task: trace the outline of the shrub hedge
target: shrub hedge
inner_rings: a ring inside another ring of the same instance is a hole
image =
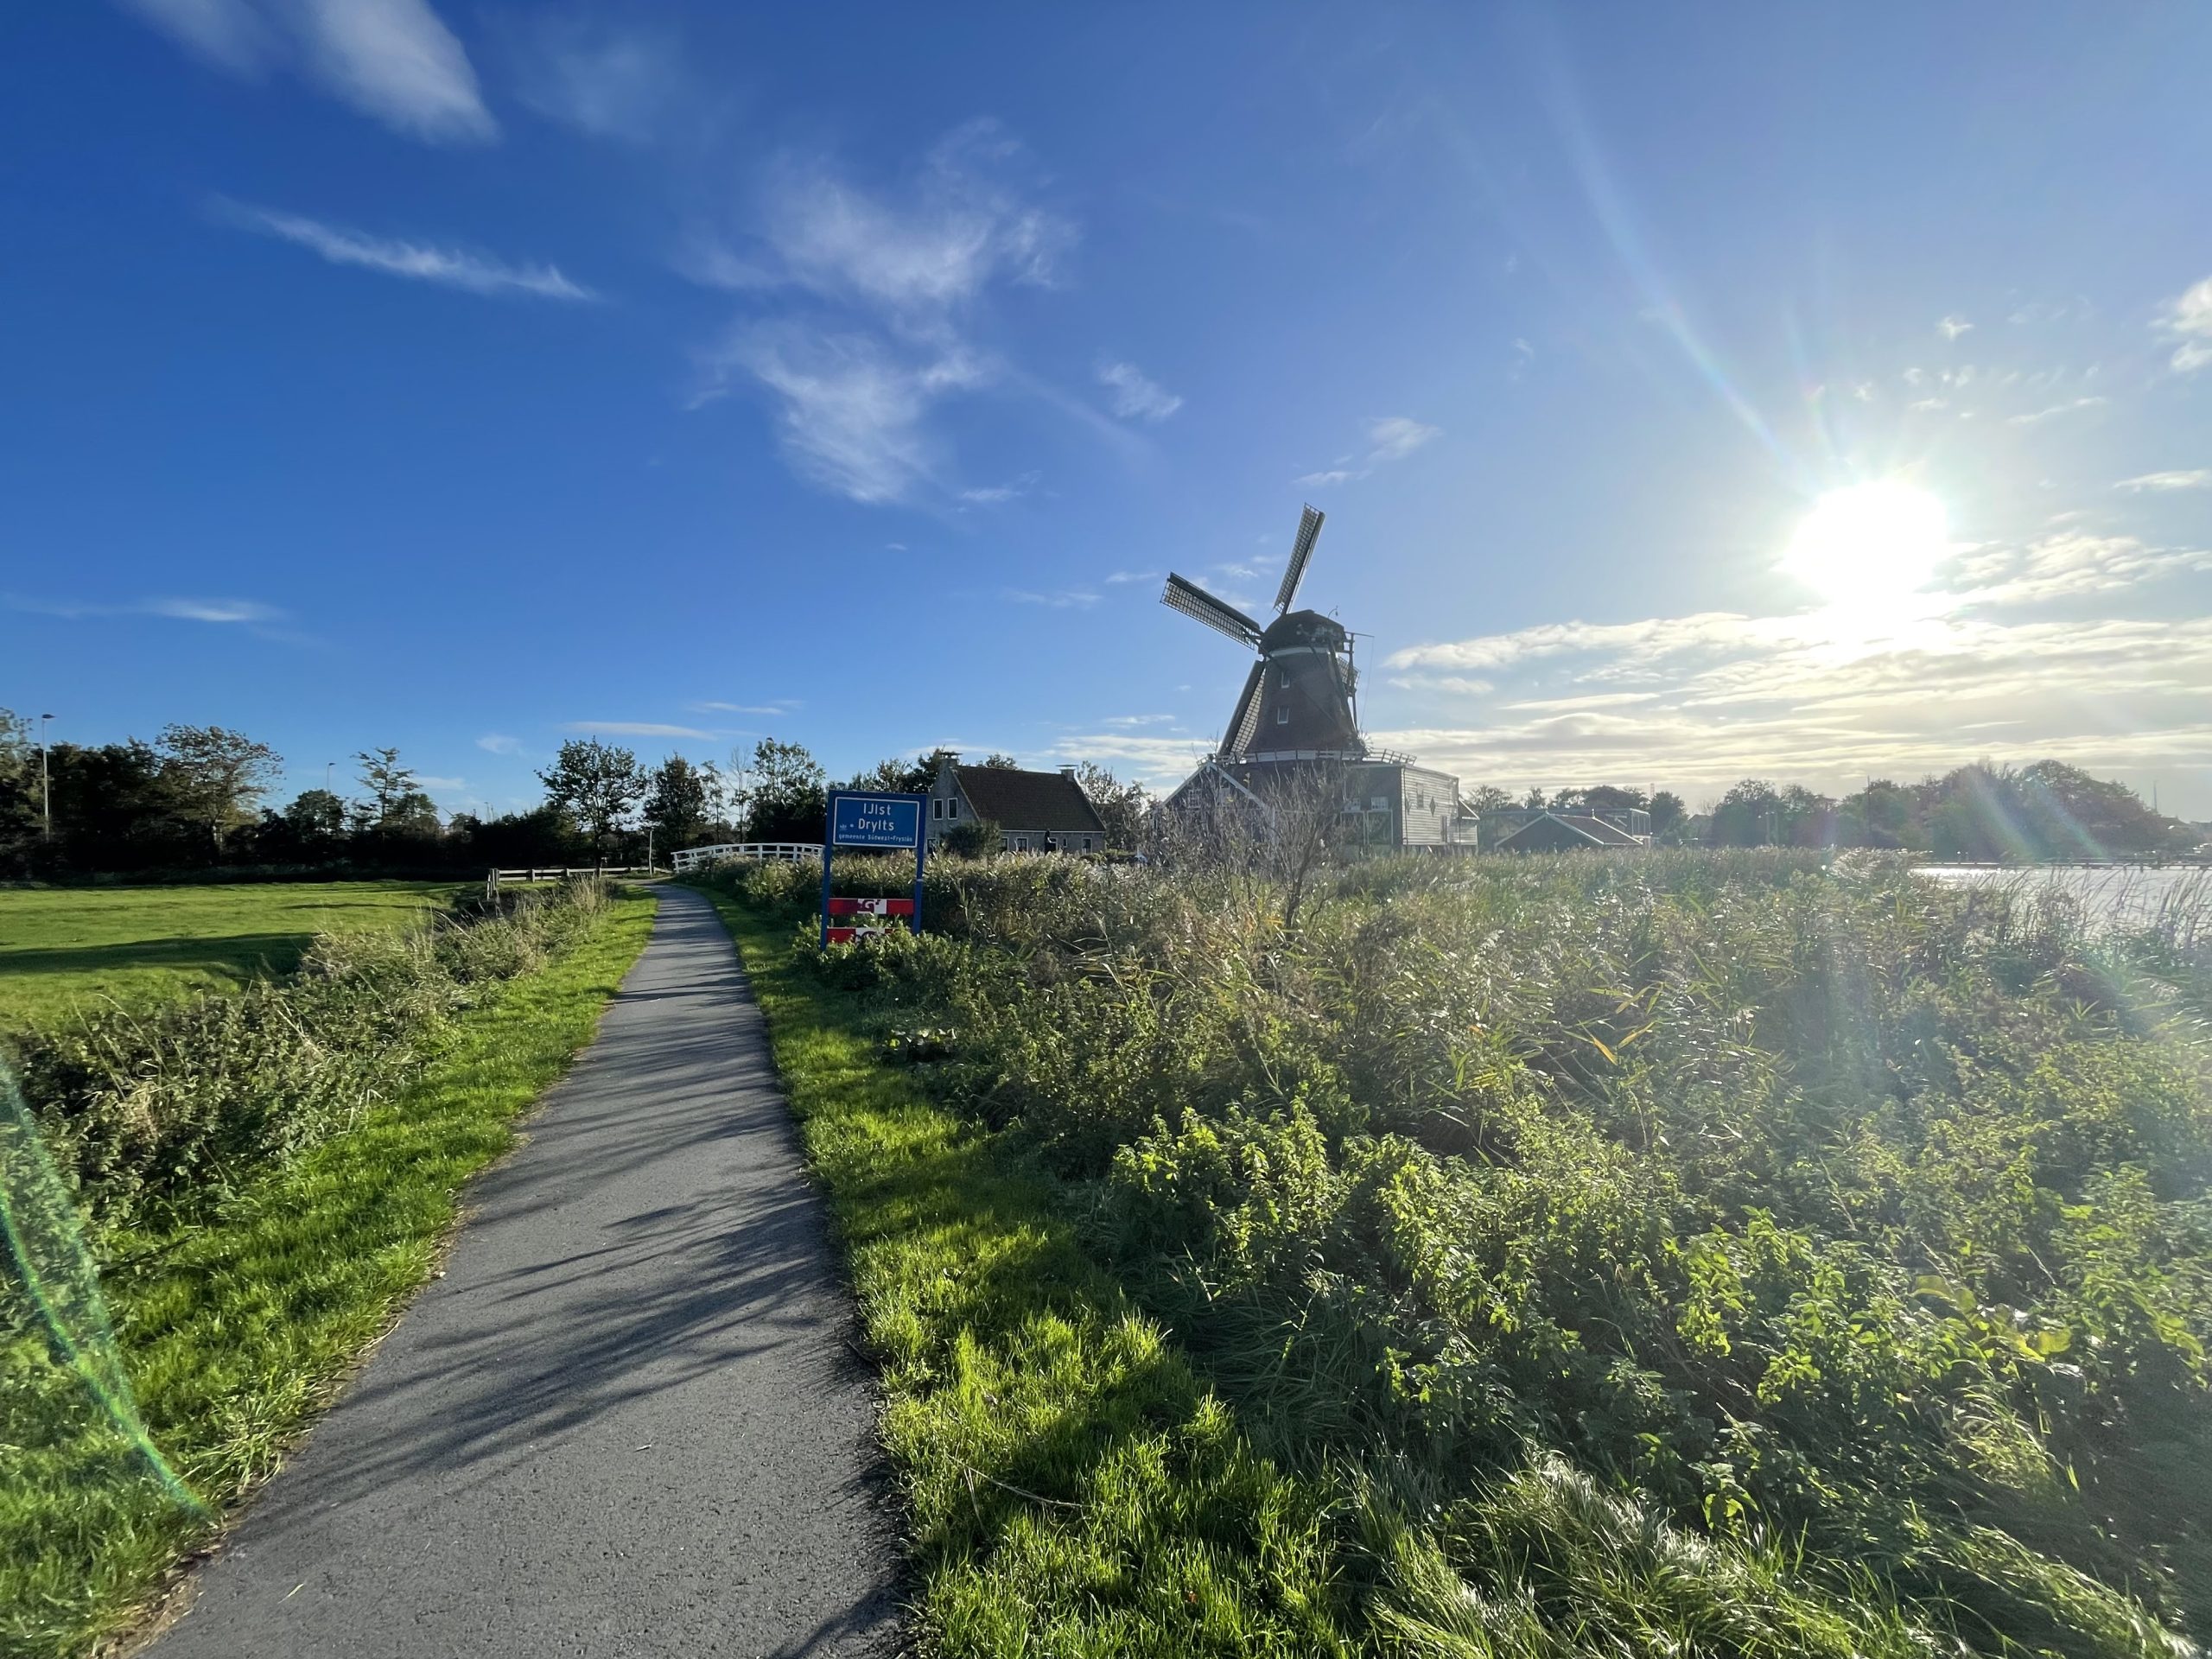
[[[156,1213],[172,1222],[219,1204],[263,1173],[346,1128],[414,1073],[434,1050],[450,1018],[478,1000],[484,988],[530,972],[568,946],[603,908],[606,893],[595,881],[513,894],[493,912],[435,918],[410,929],[319,937],[293,977],[255,985],[237,996],[203,995],[144,1014],[118,1010],[10,1038],[11,1059],[45,1143],[87,1218],[101,1230],[139,1224]]]

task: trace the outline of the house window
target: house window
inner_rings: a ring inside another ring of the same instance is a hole
[[[945,816],[948,819],[958,817],[959,803],[957,797],[945,800]]]
[[[1278,705],[1276,724],[1281,725],[1288,723],[1290,711],[1286,705]]]
[[[931,804],[931,816],[933,819],[941,819],[943,816],[943,808],[944,804],[942,798],[933,798]]]

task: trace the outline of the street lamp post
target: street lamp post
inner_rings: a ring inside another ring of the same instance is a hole
[[[50,776],[48,760],[48,725],[55,716],[51,714],[42,714],[40,718],[41,770],[42,814],[42,840],[51,842],[51,810]]]

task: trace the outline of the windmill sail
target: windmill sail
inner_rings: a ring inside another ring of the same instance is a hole
[[[1178,575],[1169,575],[1161,602],[1247,645],[1257,647],[1263,630],[1253,619]]]
[[[1248,750],[1257,731],[1262,690],[1266,667],[1264,660],[1254,664],[1236,706],[1224,739],[1222,752],[1231,754],[1241,753]]]
[[[1300,524],[1274,603],[1279,613],[1287,612],[1294,600],[1306,569],[1325,515],[1309,505],[1302,507]]]

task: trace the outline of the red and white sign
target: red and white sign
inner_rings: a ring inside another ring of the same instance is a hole
[[[874,916],[911,918],[915,914],[915,901],[911,898],[865,898],[834,897],[828,900],[827,913],[831,916],[869,915]]]

